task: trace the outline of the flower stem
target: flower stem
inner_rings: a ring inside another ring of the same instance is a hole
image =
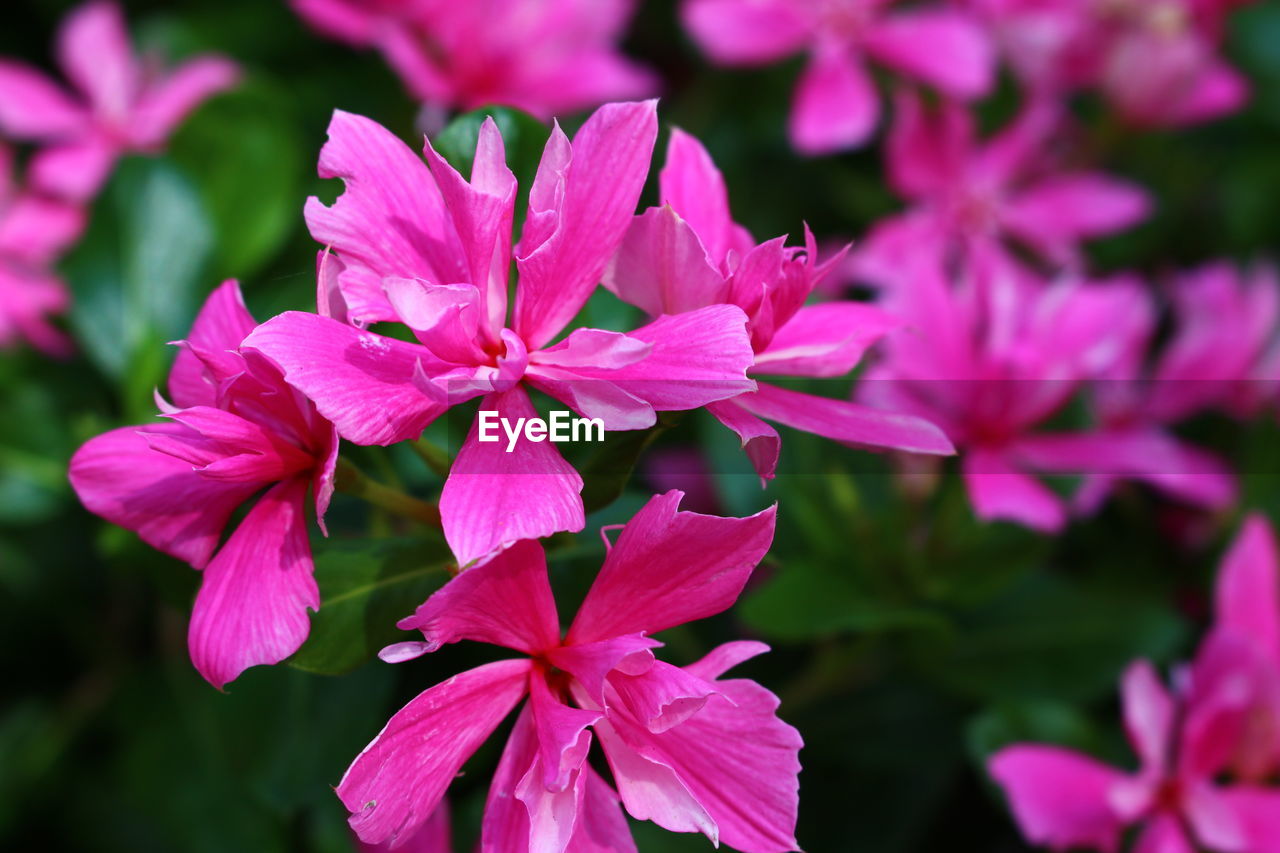
[[[359,498],[380,509],[396,515],[412,519],[437,529],[441,529],[441,520],[438,505],[421,500],[399,490],[374,481],[357,468],[348,459],[340,458],[337,465],[335,480],[336,490]]]

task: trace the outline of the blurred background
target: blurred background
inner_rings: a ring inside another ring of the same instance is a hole
[[[331,790],[352,758],[406,699],[489,653],[464,644],[395,668],[369,658],[398,635],[392,624],[443,581],[444,546],[341,495],[335,502],[328,541],[314,537],[322,594],[346,596],[314,619],[316,639],[291,664],[251,670],[219,694],[187,662],[185,624],[199,575],[81,509],[65,480],[66,461],[83,440],[118,425],[150,420],[173,350],[205,295],[224,278],[239,278],[255,317],[313,307],[315,250],[300,213],[308,194],[331,200],[340,188],[315,176],[315,161],[334,107],[365,114],[409,141],[421,128],[419,109],[380,56],[324,40],[275,0],[125,0],[123,6],[138,44],[174,58],[213,49],[243,64],[244,84],[197,109],[158,157],[126,159],[94,203],[87,232],[60,265],[74,300],[64,322],[79,350],[63,361],[21,348],[0,354],[0,849],[10,850],[197,851],[351,851],[345,811]],[[1021,738],[1069,744],[1124,765],[1131,761],[1118,722],[1114,688],[1123,665],[1141,655],[1165,665],[1187,655],[1207,616],[1209,580],[1238,518],[1195,514],[1130,485],[1100,513],[1055,538],[974,519],[955,475],[921,489],[894,477],[889,461],[785,429],[781,474],[763,493],[729,435],[701,416],[684,418],[650,446],[618,500],[603,486],[583,536],[558,543],[552,565],[563,614],[586,589],[603,555],[595,528],[626,519],[655,489],[685,488],[688,508],[738,515],[780,502],[777,543],[740,605],[726,615],[664,635],[671,661],[691,662],[716,643],[751,635],[775,647],[740,670],[782,696],[781,714],[804,734],[799,840],[808,851],[1013,851],[1025,849],[981,763],[992,749]],[[1225,53],[1254,83],[1247,110],[1198,128],[1131,134],[1086,99],[1078,108],[1106,169],[1144,184],[1157,200],[1156,214],[1143,226],[1089,247],[1094,272],[1133,270],[1152,276],[1212,259],[1257,260],[1280,248],[1280,1],[1244,7],[1232,20]],[[803,159],[786,142],[785,118],[801,58],[753,71],[712,68],[682,32],[671,0],[646,0],[624,43],[624,52],[656,69],[664,82],[660,120],[699,135],[726,174],[735,215],[761,239],[810,227],[825,241],[856,239],[873,221],[902,207],[884,181],[881,143],[851,154]],[[1242,477],[1243,506],[1280,515],[1280,431],[1272,414],[1245,424],[1210,415],[1186,425],[1185,434],[1230,460]],[[67,2],[8,0],[0,29],[0,53],[51,69],[51,41]],[[493,737],[452,789],[456,850],[471,850],[501,737]],[[404,448],[347,448],[365,471],[428,497],[440,482]],[[635,824],[641,851],[705,851],[709,842]],[[1009,80],[979,108],[984,128],[1004,124],[1019,102]],[[593,325],[622,327],[630,310],[603,292],[585,309]],[[540,131],[519,118],[516,147],[536,159]],[[609,470],[621,484],[632,448],[612,445]]]

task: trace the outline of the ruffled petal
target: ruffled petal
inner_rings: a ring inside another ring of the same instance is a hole
[[[575,619],[566,643],[586,643],[639,632],[653,633],[718,613],[733,605],[755,566],[765,556],[773,536],[776,509],[770,508],[748,518],[722,518],[677,510],[684,493],[675,490],[652,498],[623,528]]]
[[[521,237],[517,258],[521,278],[517,290],[513,327],[531,349],[541,348],[570,321],[586,301],[625,236],[647,175],[657,132],[656,101],[608,104],[595,112],[575,135],[567,163],[563,143],[550,140],[534,184],[539,193],[531,192],[528,218],[538,226]]]
[[[856,366],[867,349],[889,333],[902,326],[904,322],[879,308],[867,304],[850,302],[833,302],[803,307],[775,332],[768,346],[756,356],[752,373],[779,375],[825,377],[844,376]]]
[[[729,296],[727,280],[713,265],[697,232],[669,205],[650,210],[635,218],[605,274],[603,285],[622,300],[638,307],[651,316],[675,314],[725,302]]]
[[[171,399],[180,408],[218,405],[218,387],[226,380],[245,369],[244,361],[235,352],[257,324],[245,305],[238,283],[234,280],[228,280],[218,287],[205,301],[177,355],[167,383]]]

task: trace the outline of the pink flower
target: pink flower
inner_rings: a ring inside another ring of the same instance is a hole
[[[309,199],[306,214],[313,238],[336,249],[343,267],[337,278],[354,325],[330,318],[290,311],[262,325],[244,344],[269,356],[347,439],[359,444],[389,444],[418,437],[423,428],[451,406],[481,396],[480,408],[512,422],[537,415],[525,388],[540,389],[588,418],[600,418],[606,430],[647,428],[656,422],[655,412],[696,408],[755,388],[745,374],[753,359],[742,310],[724,304],[662,317],[628,334],[580,328],[550,346],[586,302],[627,230],[646,176],[657,131],[655,102],[605,105],[590,118],[571,141],[555,127],[532,185],[522,237],[513,247],[511,233],[517,182],[505,164],[502,136],[491,120],[482,127],[470,184],[427,145],[428,166],[385,129],[366,119],[338,112],[319,162],[322,176],[345,178],[347,190],[331,208]],[[581,478],[550,443],[521,440],[511,453],[499,442],[480,442],[473,424],[440,496],[444,534],[460,563],[466,565],[517,541],[584,527]],[[414,332],[413,344],[371,333],[357,326],[373,320],[402,322]],[[514,309],[508,320],[508,272],[513,251],[519,273]]]
[[[912,333],[893,336],[884,347],[884,358],[862,378],[856,391],[863,401],[892,411],[915,414],[939,425],[962,452],[961,468],[972,505],[979,518],[1012,520],[1042,531],[1059,531],[1067,522],[1064,502],[1027,472],[1034,471],[1075,474],[1102,471],[1137,476],[1150,464],[1161,464],[1139,454],[1139,447],[1114,434],[1045,435],[1037,429],[1066,406],[1085,381],[1104,374],[1121,355],[1129,333],[1115,321],[1141,309],[1142,292],[1126,280],[1090,283],[1068,278],[1049,285],[997,257],[954,283],[949,277],[937,246],[919,246],[912,271],[891,294],[890,309],[902,316]]]
[[[1121,116],[1140,126],[1182,126],[1220,118],[1238,110],[1248,98],[1248,82],[1218,54],[1226,17],[1239,0],[970,0],[970,4],[989,24],[1016,73],[1035,93],[1058,94],[1089,88],[1099,89]]]
[[[338,443],[333,427],[317,415],[313,406],[285,384],[278,370],[256,354],[237,348],[256,324],[244,306],[237,283],[229,280],[216,290],[202,308],[168,378],[173,404],[158,400],[170,423],[120,428],[90,440],[73,456],[69,480],[87,509],[118,525],[134,531],[147,543],[204,571],[187,636],[192,663],[212,685],[221,688],[251,665],[276,663],[294,653],[309,634],[308,610],[320,607],[305,519],[307,491],[313,489],[317,518],[322,518],[331,496]],[[266,488],[222,546],[218,544],[233,512]]]
[[[400,710],[349,767],[336,792],[352,813],[351,826],[365,842],[377,843],[409,836],[432,812],[465,761],[524,697],[528,696],[498,765],[486,805],[480,850],[495,853],[559,853],[566,850],[635,851],[618,799],[631,816],[679,832],[699,831],[746,853],[795,850],[799,734],[776,717],[778,699],[754,681],[720,678],[726,670],[768,649],[757,642],[728,642],[690,666],[679,668],[655,659],[653,633],[722,612],[733,604],[773,537],[774,509],[746,518],[721,518],[677,511],[682,494],[675,491],[652,498],[623,529],[566,635],[562,635],[541,546],[524,540],[483,565],[462,572],[398,625],[423,631],[424,640],[387,647],[381,657],[399,662],[463,639],[494,644],[528,655],[471,669],[423,692]],[[617,790],[612,789],[586,761],[593,734],[603,747]]]
[[[233,85],[239,75],[234,63],[217,56],[200,56],[181,65],[166,77],[160,77],[134,55],[118,5],[104,0],[93,0],[72,12],[58,30],[57,60],[76,91],[71,93],[36,69],[15,61],[0,59],[0,131],[12,138],[48,145],[34,157],[32,179],[37,189],[74,199],[88,199],[98,191],[120,153],[135,151],[149,152],[161,147],[176,125],[204,99]]]
[[[612,101],[651,96],[659,83],[653,73],[623,57],[616,49],[635,7],[633,0],[490,0],[466,2],[436,0],[290,0],[294,10],[319,32],[354,46],[378,48],[415,97],[431,105],[468,110],[491,104],[511,105],[545,119]]]
[[[744,310],[755,356],[750,375],[841,377],[851,372],[869,346],[901,324],[871,305],[843,301],[805,306],[806,299],[840,257],[818,265],[813,237],[806,229],[806,249],[785,247],[785,236],[757,245],[746,229],[732,221],[724,180],[704,148],[692,137],[677,129],[672,134],[665,166],[660,175],[660,206],[636,217],[606,277],[605,285],[620,297],[656,317],[728,303]],[[708,406],[708,410],[737,434],[762,479],[773,478],[781,445],[778,434],[763,418],[854,445],[937,454],[954,453],[952,445],[936,427],[920,419],[787,390],[760,382],[755,390]]]
[[[1262,784],[1280,767],[1280,577],[1274,533],[1263,517],[1253,515],[1224,560],[1217,583],[1217,622],[1190,667],[1177,678],[1174,692],[1165,691],[1148,662],[1133,663],[1123,679],[1124,718],[1129,738],[1142,763],[1137,773],[1126,773],[1069,750],[1047,745],[1018,744],[999,751],[989,762],[990,772],[1004,788],[1017,821],[1028,841],[1058,850],[1077,848],[1116,851],[1124,827],[1142,826],[1135,849],[1141,853],[1174,853],[1202,849],[1250,853],[1269,853],[1280,848],[1280,787]]]
[[[1263,515],[1255,513],[1247,519],[1240,534],[1223,560],[1216,585],[1215,631],[1245,645],[1260,669],[1262,685],[1246,721],[1245,748],[1237,750],[1233,758],[1233,768],[1242,779],[1253,782],[1260,781],[1280,771],[1280,561],[1274,529]]]
[[[989,772],[1004,789],[1019,827],[1030,842],[1058,850],[1081,848],[1109,853],[1118,849],[1122,831],[1131,825],[1141,828],[1134,850],[1143,853],[1187,853],[1199,849],[1255,853],[1269,853],[1280,846],[1280,790],[1246,783],[1222,785],[1215,778],[1225,768],[1234,749],[1251,747],[1241,741],[1245,709],[1256,684],[1237,644],[1207,642],[1182,685],[1171,694],[1161,685],[1153,668],[1145,660],[1131,665],[1122,684],[1126,730],[1142,764],[1136,773],[1127,773],[1070,750],[1048,745],[1020,744],[1004,748],[990,759]]]
[[[1046,101],[1032,102],[1012,124],[986,142],[979,142],[971,113],[960,105],[944,101],[934,113],[927,110],[918,93],[904,88],[897,96],[898,108],[887,146],[888,177],[896,192],[915,206],[879,224],[852,258],[853,271],[874,284],[890,283],[920,242],[941,240],[973,253],[999,251],[1011,240],[1055,265],[1076,265],[1082,241],[1117,233],[1143,220],[1151,209],[1148,195],[1135,184],[1092,170],[1063,170],[1051,144],[1063,125],[1061,108]]]
[[[895,0],[686,0],[682,8],[685,27],[714,62],[729,65],[762,65],[801,51],[808,51],[809,59],[794,96],[789,126],[792,145],[806,154],[820,154],[858,147],[869,140],[879,119],[881,105],[865,61],[870,60],[935,87],[946,96],[968,100],[988,93],[995,76],[994,50],[978,20],[948,4],[936,3],[895,13],[887,9]]]
[[[47,316],[65,310],[68,304],[68,295],[62,281],[51,269],[55,258],[77,239],[83,229],[85,216],[79,208],[20,187],[14,179],[12,150],[0,144],[0,348],[10,347],[22,338],[49,354],[64,355],[70,351],[70,341],[47,321]]]

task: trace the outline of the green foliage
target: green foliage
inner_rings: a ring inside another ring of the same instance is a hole
[[[321,595],[321,609],[312,619],[311,633],[305,645],[288,660],[291,665],[310,672],[330,675],[346,673],[366,662],[383,646],[407,636],[394,626],[398,620],[412,614],[415,608],[447,580],[453,558],[441,540],[384,540],[334,543],[315,550],[316,576]]]

